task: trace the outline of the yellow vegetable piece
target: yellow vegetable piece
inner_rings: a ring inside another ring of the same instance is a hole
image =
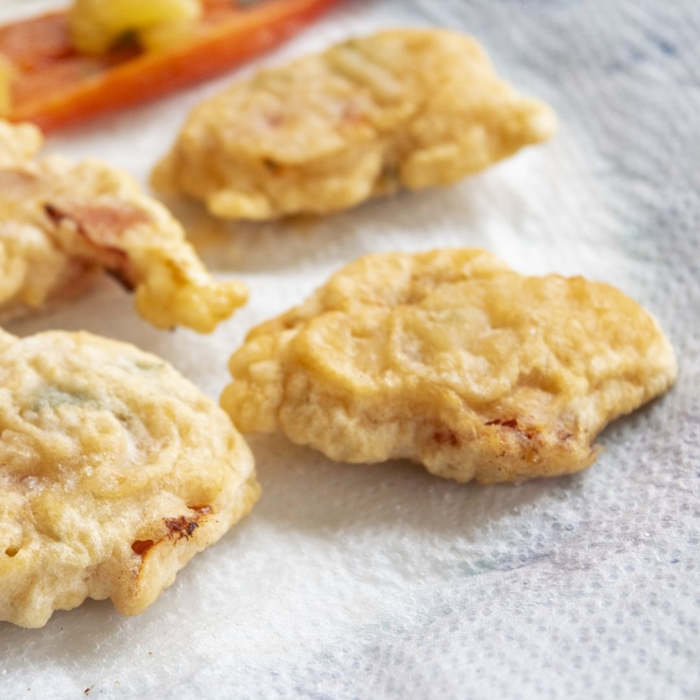
[[[69,25],[73,44],[80,52],[92,54],[102,53],[108,50],[125,35],[134,34],[142,46],[147,49],[160,48],[171,45],[187,35],[202,11],[200,0],[111,0],[107,3],[103,0],[75,0],[69,14]]]

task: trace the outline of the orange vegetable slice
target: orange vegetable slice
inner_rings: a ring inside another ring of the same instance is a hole
[[[170,48],[154,51],[144,51],[135,46],[118,47],[101,56],[80,55],[71,45],[66,11],[58,11],[0,26],[0,54],[11,61],[15,72],[11,90],[11,107],[7,117],[12,121],[31,121],[47,132],[81,123],[97,116],[153,99],[220,73],[245,60],[274,47],[292,35],[338,0],[263,0],[254,4],[227,0],[203,0],[203,15],[191,36]]]

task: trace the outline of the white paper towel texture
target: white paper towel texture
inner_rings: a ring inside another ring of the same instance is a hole
[[[283,48],[235,75],[326,45],[351,34],[404,24],[451,26],[472,33],[483,42],[502,74],[522,90],[547,100],[560,116],[558,136],[452,188],[399,196],[314,222],[252,225],[217,225],[196,206],[179,205],[207,262],[222,276],[242,276],[252,288],[250,304],[210,336],[158,332],[136,318],[129,296],[105,279],[90,297],[47,316],[17,323],[8,329],[22,335],[48,328],[85,329],[135,343],[166,358],[214,398],[227,381],[226,361],[249,327],[299,301],[338,266],[368,251],[425,249],[445,245],[484,246],[522,272],[577,274],[612,282],[656,314],[674,345],[681,365],[678,383],[669,394],[603,433],[604,452],[593,468],[576,476],[515,486],[465,486],[440,480],[405,462],[373,466],[339,465],[277,437],[252,439],[264,493],[253,513],[218,544],[195,558],[156,603],[138,618],[123,618],[106,600],[56,614],[43,630],[24,630],[0,623],[0,698],[32,698],[95,698],[664,698],[700,698],[700,71],[700,4],[695,0],[350,0]],[[168,99],[51,139],[48,147],[75,156],[97,155],[145,180],[149,167],[167,148],[189,107],[230,81],[230,75]],[[0,19],[49,4],[4,0]]]

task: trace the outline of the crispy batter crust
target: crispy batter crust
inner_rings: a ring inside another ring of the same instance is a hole
[[[204,201],[212,213],[227,218],[268,219],[301,212],[322,213],[350,207],[370,197],[391,193],[401,188],[415,189],[450,183],[482,169],[526,145],[547,139],[554,131],[555,119],[551,110],[541,102],[523,97],[497,77],[484,51],[472,38],[445,30],[400,29],[343,42],[318,55],[307,56],[282,67],[261,72],[249,80],[238,82],[222,93],[204,102],[192,112],[170,153],[154,170],[152,181],[157,189],[182,192]]]
[[[303,304],[252,330],[229,364],[234,380],[225,390],[220,401],[243,432],[283,430],[293,442],[314,446],[336,461],[376,462],[403,457],[423,463],[430,472],[461,481],[497,482],[571,473],[589,466],[596,458],[595,436],[610,421],[669,389],[677,373],[673,350],[652,316],[614,287],[576,277],[524,277],[512,271],[493,256],[477,249],[447,249],[418,254],[389,253],[366,256],[342,269]]]
[[[241,282],[214,282],[186,240],[183,229],[164,207],[142,193],[137,183],[129,177],[97,161],[89,160],[76,164],[57,156],[50,156],[37,161],[28,160],[41,144],[39,131],[27,125],[13,126],[0,122],[0,273],[0,314],[4,318],[44,306],[48,302],[80,293],[95,269],[102,268],[117,277],[127,288],[135,290],[137,310],[157,327],[166,328],[181,324],[207,333],[247,300],[247,290]]]
[[[54,610],[74,608],[87,598],[111,598],[121,613],[138,614],[153,602],[192,556],[214,542],[249,511],[259,494],[250,450],[222,411],[163,361],[132,346],[83,333],[49,332],[19,340],[3,332],[0,340],[0,618],[26,627],[44,626]]]

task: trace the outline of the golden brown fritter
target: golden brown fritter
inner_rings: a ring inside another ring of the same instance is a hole
[[[215,541],[248,512],[259,495],[251,453],[223,411],[163,361],[132,346],[83,333],[50,332],[19,339],[0,331],[0,592],[0,619],[27,627],[43,627],[54,610],[75,608],[87,598],[110,598],[124,614],[139,614],[161,594],[191,557]]]
[[[234,380],[225,390],[220,401],[243,432],[282,430],[293,442],[314,446],[332,459],[353,462],[379,462],[397,457],[415,460],[437,475],[464,481],[497,482],[571,473],[589,466],[597,457],[596,435],[610,421],[664,392],[675,381],[676,365],[673,350],[654,319],[630,298],[607,284],[560,276],[528,277],[517,274],[489,253],[474,249],[447,249],[418,254],[396,253],[368,255],[342,269],[303,304],[252,330],[229,364]]]
[[[484,51],[472,38],[451,31],[431,29],[397,29],[343,42],[318,55],[303,57],[283,67],[262,71],[204,102],[192,111],[169,155],[155,169],[152,180],[155,188],[183,193],[202,200],[213,214],[226,218],[269,219],[303,212],[324,213],[350,207],[368,198],[407,188],[412,190],[451,183],[480,170],[530,144],[547,139],[554,131],[555,117],[544,103],[523,97],[497,76]]]
[[[247,290],[241,282],[214,282],[187,241],[182,227],[163,206],[145,195],[130,177],[97,161],[89,160],[75,164],[59,156],[48,156],[39,160],[30,159],[41,143],[40,133],[30,125],[12,126],[0,121],[0,314],[4,319],[40,307],[50,301],[75,295],[83,289],[87,280],[96,269],[103,268],[119,279],[127,288],[135,290],[137,310],[148,320],[161,329],[181,324],[202,332],[208,332],[247,300]]]

